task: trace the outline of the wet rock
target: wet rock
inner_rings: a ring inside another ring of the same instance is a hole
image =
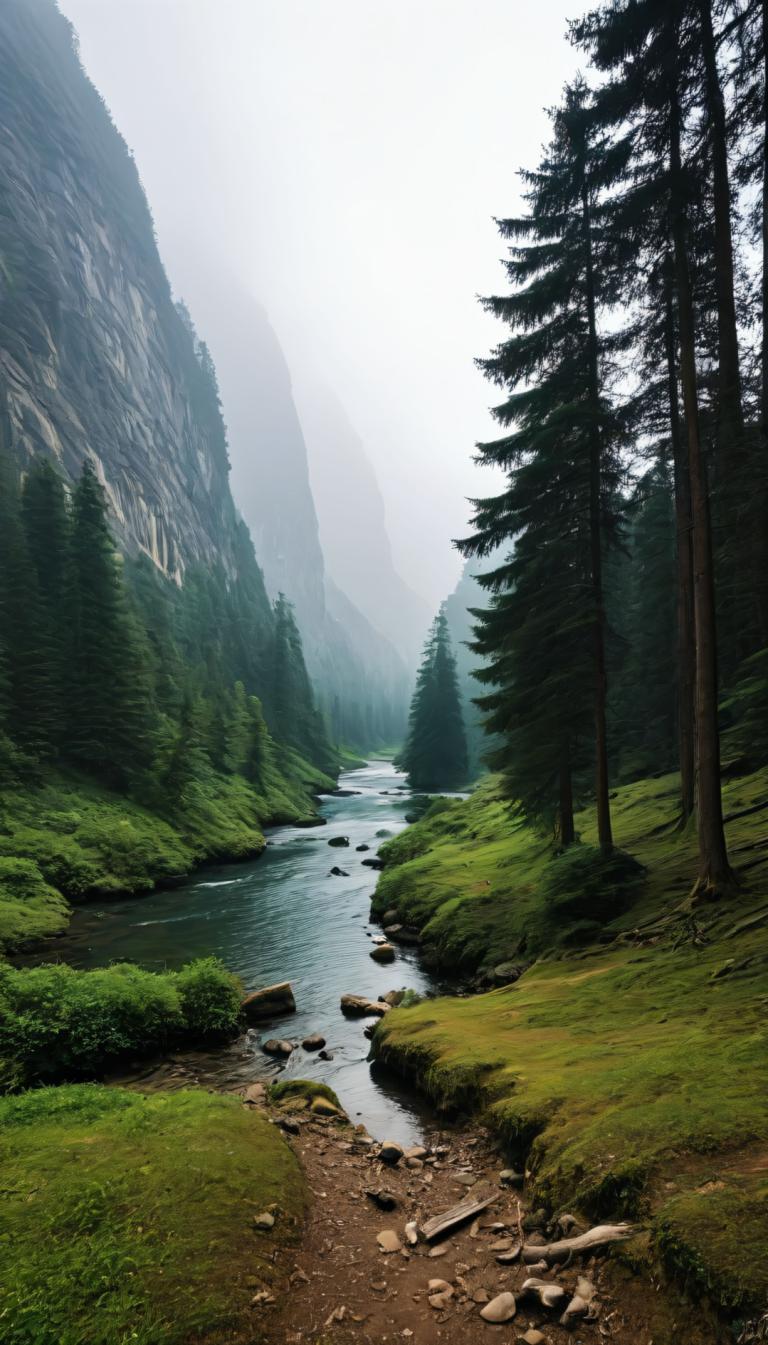
[[[326,1040],[321,1034],[310,1034],[302,1040],[302,1046],[304,1050],[311,1051],[319,1050],[326,1045]]]
[[[287,1058],[292,1054],[294,1047],[292,1043],[286,1040],[271,1038],[262,1044],[262,1050],[269,1055],[282,1058]]]
[[[330,876],[349,876],[348,870],[346,871],[337,866],[333,866],[329,872]]]
[[[333,1053],[324,1049],[319,1051],[319,1059],[326,1061],[332,1061],[334,1058]]]
[[[266,1092],[265,1085],[260,1082],[255,1082],[247,1087],[244,1096],[244,1101],[249,1104],[256,1105],[262,1105],[266,1100]]]
[[[254,1228],[260,1231],[269,1231],[275,1226],[275,1216],[271,1213],[266,1211],[254,1216],[253,1223]]]
[[[492,1323],[504,1323],[513,1319],[516,1313],[516,1301],[514,1295],[510,1292],[503,1292],[494,1298],[481,1309],[480,1316],[486,1321]]]
[[[391,1007],[396,1007],[401,1003],[406,993],[405,989],[400,990],[393,990],[386,993],[383,997],[383,1001]]]
[[[398,1208],[398,1200],[393,1194],[385,1189],[370,1189],[365,1191],[365,1195],[382,1211],[388,1212]]]
[[[384,1140],[380,1146],[379,1155],[380,1159],[385,1163],[391,1166],[395,1165],[404,1157],[404,1150],[396,1141],[390,1140]]]
[[[517,1189],[523,1188],[525,1178],[523,1174],[510,1169],[504,1169],[499,1175],[499,1181],[501,1185]]]
[[[343,994],[340,1003],[343,1012],[351,1016],[384,1016],[390,1009],[390,1005],[383,1001],[373,1001],[364,996],[352,994]]]
[[[396,956],[396,950],[390,943],[385,943],[375,947],[370,952],[370,957],[375,961],[382,964],[394,961]]]
[[[350,846],[349,836],[339,836],[330,838],[327,843],[330,847],[341,848],[346,848]]]
[[[384,1230],[377,1235],[377,1241],[382,1251],[386,1254],[397,1252],[402,1249],[402,1245],[399,1236],[394,1230]]]
[[[241,1005],[241,1010],[247,1022],[257,1022],[296,1011],[296,1003],[290,982],[286,981],[255,990],[246,996]]]
[[[370,850],[370,846],[366,844],[361,844],[355,847],[357,852],[366,852]]]
[[[384,861],[378,858],[370,858],[362,860],[362,865],[363,865],[375,870],[382,870],[384,867]]]

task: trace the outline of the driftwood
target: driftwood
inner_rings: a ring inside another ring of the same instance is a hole
[[[566,1238],[559,1241],[541,1246],[530,1244],[524,1245],[522,1254],[524,1262],[531,1264],[544,1259],[550,1264],[567,1259],[572,1255],[587,1253],[612,1243],[622,1241],[632,1236],[636,1230],[632,1224],[623,1223],[616,1225],[602,1225],[594,1227],[585,1233],[572,1238]]]
[[[421,1234],[427,1241],[431,1241],[437,1237],[469,1219],[473,1218],[499,1198],[494,1194],[484,1199],[469,1199],[428,1220],[422,1225],[420,1230]]]

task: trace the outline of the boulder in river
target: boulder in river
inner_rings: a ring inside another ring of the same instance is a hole
[[[302,1040],[302,1046],[304,1050],[311,1051],[319,1050],[326,1045],[326,1039],[320,1034],[315,1033],[309,1035]]]
[[[287,1058],[293,1053],[294,1047],[293,1043],[282,1039],[271,1038],[262,1044],[262,1050],[269,1055],[281,1058]]]
[[[372,959],[379,963],[389,963],[395,960],[396,955],[396,951],[392,944],[388,943],[384,943],[374,947],[369,954]]]
[[[333,866],[330,871],[330,876],[349,876],[348,870],[346,871],[337,866]]]
[[[348,836],[339,836],[337,837],[333,837],[328,840],[327,844],[332,847],[343,848],[349,847],[350,843]]]
[[[290,982],[286,981],[255,990],[246,996],[241,1005],[241,1010],[247,1022],[256,1022],[296,1011],[296,1003]]]
[[[357,852],[365,852],[370,850],[370,846],[364,843],[355,847]]]
[[[382,870],[384,867],[384,861],[378,858],[369,858],[362,861],[363,865],[375,870]]]
[[[340,1003],[343,1012],[351,1016],[382,1016],[388,1012],[390,1008],[389,1004],[383,1001],[374,1001],[365,996],[350,994],[343,994]]]

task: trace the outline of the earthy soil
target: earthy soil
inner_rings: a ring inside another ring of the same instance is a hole
[[[274,1303],[255,1304],[260,1329],[273,1345],[324,1345],[344,1341],[370,1345],[399,1342],[403,1345],[482,1345],[483,1339],[517,1343],[529,1330],[540,1331],[547,1345],[590,1345],[613,1341],[621,1345],[658,1345],[695,1339],[677,1333],[666,1313],[663,1334],[657,1334],[657,1301],[642,1279],[624,1270],[618,1283],[607,1259],[595,1257],[551,1270],[497,1264],[494,1244],[517,1244],[520,1215],[526,1216],[525,1194],[500,1185],[499,1175],[506,1165],[493,1140],[485,1132],[443,1131],[427,1135],[428,1161],[412,1169],[401,1159],[394,1168],[380,1161],[377,1147],[348,1127],[294,1113],[288,1124],[298,1124],[299,1134],[287,1136],[304,1166],[312,1200],[301,1246],[282,1266],[288,1286]],[[531,1274],[574,1293],[580,1276],[595,1287],[588,1318],[567,1329],[558,1323],[559,1314],[546,1311],[519,1290]],[[408,1246],[404,1227],[411,1219],[421,1223],[470,1197],[480,1199],[492,1193],[495,1201],[484,1213],[438,1241]],[[483,1304],[505,1290],[517,1296],[517,1315],[504,1325],[489,1324],[479,1316]],[[445,1307],[437,1309],[429,1304],[429,1280],[446,1280],[454,1291]],[[381,1211],[366,1193],[381,1189],[395,1197],[398,1206],[390,1212]],[[387,1230],[397,1234],[401,1249],[385,1253],[376,1238]]]

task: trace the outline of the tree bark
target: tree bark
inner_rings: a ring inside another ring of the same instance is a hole
[[[765,520],[768,506],[768,2],[762,0],[763,88],[762,120],[763,126],[762,237],[762,322],[761,345],[761,425],[762,453],[758,468],[759,477],[755,515],[756,530],[757,605],[760,641],[763,646],[768,645],[768,525]]]
[[[693,600],[693,571],[691,497],[688,465],[680,420],[674,303],[673,259],[670,255],[665,269],[665,334],[671,443],[674,475],[674,496],[676,527],[676,605],[678,732],[679,759],[681,782],[681,820],[684,825],[694,811],[695,763],[695,651]]]
[[[677,291],[681,378],[686,426],[691,497],[694,582],[694,624],[696,644],[696,792],[699,851],[699,870],[695,890],[715,894],[733,887],[735,880],[728,861],[723,822],[721,797],[716,626],[711,529],[707,480],[700,436],[693,306],[687,247],[687,225],[681,163],[681,117],[676,81],[670,89],[670,156],[671,218]]]
[[[712,163],[715,231],[715,271],[718,317],[718,406],[717,411],[718,443],[725,457],[724,467],[726,471],[733,455],[739,456],[740,440],[743,435],[743,419],[734,278],[734,262],[731,220],[731,204],[727,147],[727,132],[725,108],[718,70],[710,0],[698,0],[705,75],[705,92]]]
[[[596,801],[599,845],[605,853],[611,853],[613,842],[609,792],[606,703],[607,699],[607,677],[605,651],[605,614],[602,575],[602,438],[600,427],[599,367],[589,191],[586,175],[582,187],[582,212],[585,248],[585,280],[588,328],[589,393],[591,406],[590,427],[589,507],[591,580],[593,613],[593,645],[595,696]]]

